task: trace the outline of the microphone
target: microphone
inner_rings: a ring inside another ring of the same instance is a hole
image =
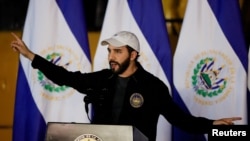
[[[91,102],[90,97],[86,95],[84,98],[84,100],[83,100],[85,104],[85,110],[87,114],[87,116],[90,122],[91,120],[89,116],[89,110],[88,106]]]
[[[88,115],[89,110],[88,105],[90,103],[91,103],[89,96],[85,96],[84,98],[85,106],[85,110]]]
[[[87,94],[84,97],[83,101],[85,102],[85,110],[87,114],[88,119],[92,122],[92,120],[90,119],[94,118],[93,119],[94,122],[96,118],[98,118],[102,115],[101,113],[105,111],[103,110],[104,106],[105,95],[107,95],[108,91],[108,90],[109,89],[105,88],[98,90],[94,90],[91,88],[89,88],[85,94]],[[89,105],[90,103],[93,104],[93,111],[94,115],[91,115],[92,118],[90,118],[89,113]]]

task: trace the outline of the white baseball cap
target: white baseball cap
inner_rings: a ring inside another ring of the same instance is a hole
[[[109,44],[116,47],[120,47],[128,45],[129,46],[138,52],[140,52],[140,48],[139,41],[135,34],[132,33],[128,31],[121,31],[115,34],[110,38],[106,39],[101,42],[101,45],[107,45]]]

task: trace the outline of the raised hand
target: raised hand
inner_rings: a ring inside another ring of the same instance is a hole
[[[35,55],[32,51],[30,51],[23,41],[22,42],[21,38],[19,38],[16,34],[12,33],[11,33],[15,39],[15,40],[12,41],[11,44],[12,49],[17,52],[21,54],[25,57],[32,61]]]

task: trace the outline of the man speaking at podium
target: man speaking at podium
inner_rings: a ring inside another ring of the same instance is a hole
[[[216,120],[209,119],[202,117],[195,117],[182,111],[174,102],[171,97],[167,86],[158,78],[146,71],[137,60],[140,52],[140,46],[139,41],[133,33],[126,31],[121,31],[112,36],[112,37],[102,41],[101,44],[107,47],[110,69],[104,69],[100,71],[90,73],[72,72],[67,71],[65,68],[55,65],[38,55],[32,52],[19,37],[14,34],[15,39],[11,43],[12,48],[30,60],[33,68],[42,71],[47,78],[59,85],[66,85],[71,87],[82,93],[87,94],[85,100],[92,103],[94,115],[90,123],[99,124],[131,125],[139,129],[142,133],[148,137],[149,141],[155,141],[157,126],[157,122],[160,114],[164,116],[171,124],[186,131],[199,134],[204,134],[209,132],[213,125],[232,125],[234,120],[239,120],[242,118],[240,117],[225,118]]]

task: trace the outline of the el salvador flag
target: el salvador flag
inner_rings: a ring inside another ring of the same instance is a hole
[[[174,56],[174,84],[178,93],[173,94],[174,99],[185,109],[195,116],[200,116],[212,119],[217,119],[229,117],[242,117],[241,121],[235,121],[235,124],[247,124],[248,120],[247,113],[247,97],[248,93],[247,86],[247,76],[248,54],[246,45],[244,39],[240,14],[239,0],[189,0],[187,6],[180,36]],[[196,136],[185,132],[175,128],[173,137],[174,141],[194,141],[192,140],[200,141],[207,140],[207,135]]]
[[[100,45],[100,42],[105,39],[110,37],[116,33],[123,30],[130,31],[136,34],[140,42],[140,46],[141,50],[140,54],[139,61],[143,66],[147,70],[153,74],[157,76],[168,86],[171,94],[171,87],[170,87],[172,68],[172,58],[168,36],[165,21],[162,4],[161,0],[109,0],[106,11],[103,25],[98,45],[94,59],[94,69],[95,71],[110,67],[109,66],[107,57],[108,55],[107,48]],[[158,122],[157,141],[171,141],[171,126],[161,115]]]
[[[26,44],[34,53],[38,54],[57,65],[63,66],[70,71],[74,71],[79,70],[83,72],[90,72],[91,68],[90,55],[86,28],[85,27],[85,20],[82,0],[30,0],[22,39]],[[18,73],[15,104],[13,135],[13,141],[45,141],[46,125],[49,122],[65,122],[88,123],[88,119],[84,109],[83,96],[73,89],[66,86],[58,86],[49,80],[38,70],[32,68],[30,61],[22,56],[20,56],[20,63]]]

